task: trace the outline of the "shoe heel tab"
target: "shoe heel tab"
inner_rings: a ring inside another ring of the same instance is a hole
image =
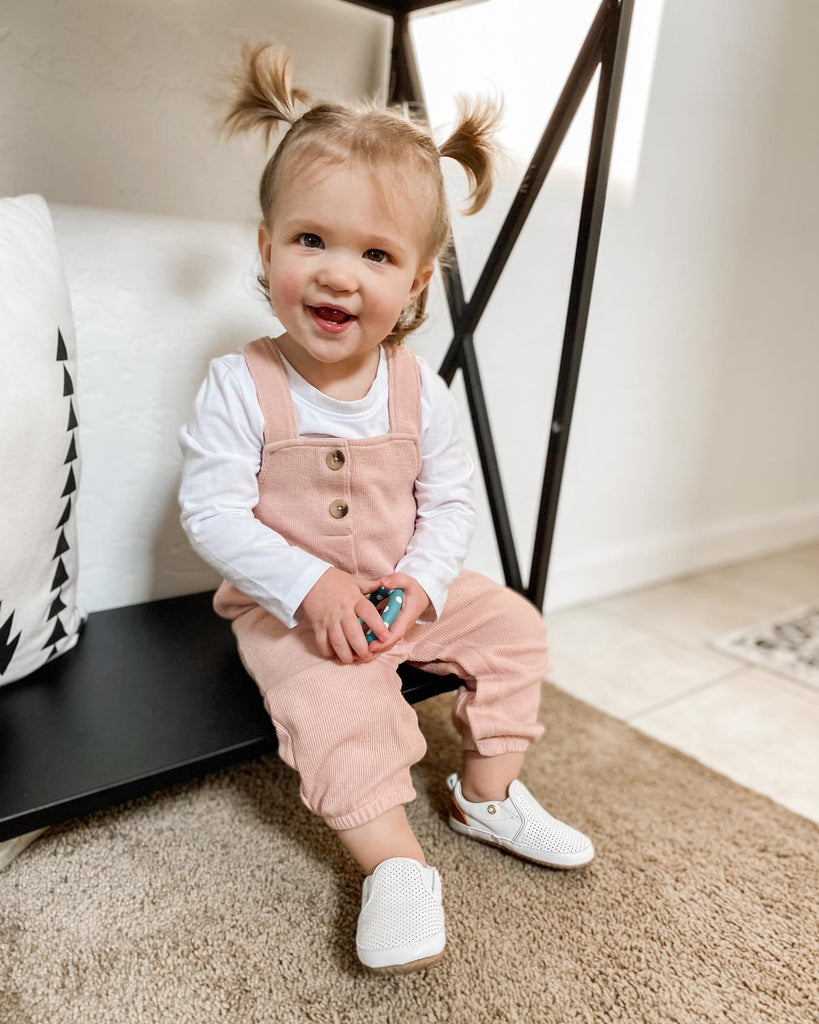
[[[508,788],[507,798],[528,798],[536,802],[536,799],[520,779],[515,779],[510,784]]]
[[[454,793],[455,788],[459,780],[459,777],[457,773],[453,773],[448,776],[446,780],[446,784],[449,790]]]
[[[450,816],[457,821],[466,826],[470,826],[470,823],[466,816],[455,800],[453,798],[450,808]]]

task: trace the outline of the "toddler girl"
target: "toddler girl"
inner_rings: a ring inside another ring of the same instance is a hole
[[[494,111],[488,104],[463,109],[452,136],[438,149],[428,130],[396,111],[365,105],[307,104],[306,94],[290,86],[286,58],[267,44],[245,53],[244,73],[226,124],[234,131],[290,125],[261,176],[259,242],[262,287],[285,333],[252,341],[239,352],[213,361],[182,439],[185,465],[180,495],[183,525],[196,551],[225,577],[213,601],[218,614],[231,620],[243,663],[259,687],[278,735],[280,757],[300,774],[300,797],[339,837],[366,874],[355,945],[360,962],[373,970],[406,971],[428,966],[443,955],[445,936],[440,877],[427,863],[402,806],[415,797],[409,769],[426,751],[415,713],[403,697],[396,668],[406,661],[438,674],[456,673],[462,680],[452,716],[465,750],[462,771],[446,780],[453,800],[449,823],[457,833],[499,846],[537,863],[566,868],[588,864],[595,852],[587,837],[550,816],[518,779],[527,745],[544,731],[537,721],[540,684],[548,665],[545,631],[540,613],[518,594],[461,567],[472,528],[471,465],[459,435],[454,405],[443,381],[401,343],[423,320],[428,283],[451,232],[440,161],[449,156],[463,165],[471,183],[469,214],[483,206],[492,183]],[[390,629],[367,597],[381,587],[404,591],[403,606]]]

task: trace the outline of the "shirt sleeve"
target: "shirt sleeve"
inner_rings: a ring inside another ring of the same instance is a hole
[[[433,608],[423,618],[436,618],[442,612],[450,586],[459,573],[467,553],[474,528],[475,517],[471,488],[473,465],[463,441],[455,402],[445,383],[420,357],[422,396],[421,423],[421,469],[415,485],[417,511],[415,532],[396,570],[415,577],[429,597]]]
[[[181,523],[195,551],[222,576],[291,628],[296,625],[294,614],[306,594],[332,564],[288,543],[282,536],[255,518],[253,511],[259,500],[257,479],[262,455],[264,425],[253,382],[241,354],[214,360],[196,398],[192,420],[179,433],[184,460],[180,490]]]

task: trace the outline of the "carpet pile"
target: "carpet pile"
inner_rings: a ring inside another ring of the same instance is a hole
[[[457,738],[449,720],[451,693],[416,706],[428,744],[427,756],[413,771],[419,797],[407,810],[429,860],[442,874],[448,931],[447,957],[432,970],[404,976],[371,976],[357,962],[353,943],[362,882],[357,868],[329,831],[299,803],[297,775],[272,756],[50,830],[0,874],[0,1020],[5,1024],[212,1024],[367,1024],[371,1022],[524,1024],[817,1024],[819,1020],[819,827],[550,686],[545,686],[541,712],[547,737],[529,752],[522,778],[549,810],[593,836],[599,856],[579,872],[552,872],[456,835],[447,827],[445,776],[459,764]]]

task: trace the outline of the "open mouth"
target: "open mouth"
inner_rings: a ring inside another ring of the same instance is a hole
[[[309,309],[314,319],[322,328],[331,332],[340,332],[349,324],[355,321],[356,317],[339,308],[330,306],[310,306]]]

